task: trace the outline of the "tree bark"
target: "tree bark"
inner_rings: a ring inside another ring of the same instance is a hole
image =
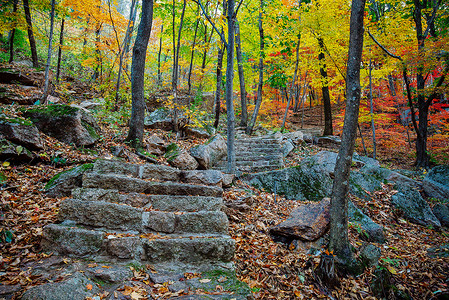
[[[158,56],[158,61],[157,80],[158,85],[160,85],[162,82],[161,66],[161,62],[162,44],[163,24],[161,24],[161,29],[159,45]]]
[[[320,71],[322,83],[322,94],[323,98],[324,116],[325,126],[323,135],[333,135],[332,120],[331,102],[330,97],[328,83],[328,78],[327,69],[325,61],[325,56],[324,54],[325,48],[323,39],[320,37],[318,40],[320,51],[318,56],[320,63]]]
[[[215,109],[215,113],[214,128],[218,128],[219,121],[220,115],[220,101],[222,85],[222,66],[223,62],[224,50],[223,48],[219,47],[218,52],[217,62],[216,79],[216,89],[214,105]]]
[[[144,89],[144,84],[145,62],[146,54],[151,31],[153,16],[153,0],[142,0],[142,14],[133,50],[133,54],[131,70],[132,103],[132,108],[129,131],[126,140],[130,142],[131,146],[137,149],[141,147],[143,141],[145,108]]]
[[[45,80],[43,93],[42,98],[42,103],[47,104],[47,98],[49,91],[49,75],[51,62],[52,50],[52,45],[54,26],[55,3],[55,0],[52,0],[51,2],[50,23],[49,42],[48,46],[47,61],[45,72]]]
[[[9,44],[9,53],[10,51],[9,63],[12,63],[14,59],[14,40],[17,23],[17,19],[15,19],[14,22],[14,26],[12,30],[11,29]],[[14,15],[17,11],[18,7],[18,0],[14,0],[13,3],[13,11]]]
[[[63,18],[61,22],[60,35],[59,39],[58,54],[57,70],[56,77],[56,81],[59,82],[60,74],[61,63],[62,57],[62,48],[64,40],[64,27],[65,19]]]
[[[198,17],[197,21],[196,21],[194,37],[192,45],[191,55],[189,68],[188,75],[188,90],[190,94],[191,88],[191,76],[193,67],[193,63],[195,50],[197,35],[199,26],[199,22],[200,18]],[[198,9],[197,16],[199,16],[200,10],[199,6],[198,4]]]
[[[364,9],[366,0],[353,0],[352,4],[350,22],[350,35],[348,57],[346,91],[347,99],[341,146],[340,147],[335,169],[335,177],[332,191],[330,215],[330,231],[329,248],[334,251],[340,266],[343,266],[343,271],[348,271],[347,267],[353,265],[353,255],[350,249],[348,234],[348,200],[349,180],[350,170],[354,149],[358,120],[359,109],[361,93],[360,82],[360,70],[363,42],[363,23]]]
[[[263,80],[263,73],[264,65],[263,61],[264,57],[264,42],[263,19],[263,14],[264,4],[263,0],[260,0],[260,4],[259,19],[258,23],[259,25],[260,49],[259,68],[259,79],[258,86],[257,97],[254,110],[249,124],[246,130],[246,134],[251,135],[256,122],[259,110],[262,102]]]
[[[236,168],[235,155],[234,143],[235,135],[235,115],[233,103],[233,82],[234,74],[233,70],[234,60],[234,49],[235,45],[234,41],[235,17],[234,13],[235,1],[233,0],[227,0],[227,6],[228,32],[227,55],[226,84],[226,97],[227,119],[227,172],[231,174],[235,174],[235,166]]]
[[[247,125],[248,114],[247,113],[247,94],[245,86],[245,82],[243,66],[242,51],[240,36],[240,29],[239,24],[236,20],[235,25],[235,34],[236,54],[237,62],[239,79],[240,87],[241,108],[242,112],[241,111],[241,116],[240,127],[246,127]]]
[[[36,44],[34,37],[32,25],[32,20],[29,5],[29,0],[23,0],[23,3],[25,15],[27,26],[28,35],[30,46],[33,65],[35,68],[39,67],[38,59],[37,55]]]
[[[131,5],[130,12],[127,29],[125,33],[125,36],[122,45],[122,47],[119,46],[119,68],[117,77],[116,86],[115,104],[114,111],[117,111],[118,109],[120,97],[120,84],[122,72],[124,56],[125,54],[125,47],[128,42],[130,38],[132,29],[131,30],[132,19],[134,12],[136,4],[136,0],[132,0]],[[118,41],[118,36],[117,38],[117,43]]]
[[[372,83],[372,63],[370,58],[369,67],[369,80],[370,100],[370,111],[371,123],[372,131],[373,151],[373,158],[376,159],[376,133],[374,120],[373,103]]]

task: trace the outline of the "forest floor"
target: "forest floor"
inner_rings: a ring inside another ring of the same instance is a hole
[[[308,254],[307,249],[274,243],[268,233],[268,228],[284,220],[299,203],[249,187],[238,180],[233,187],[225,190],[225,200],[244,199],[251,209],[243,211],[230,211],[230,233],[237,243],[235,261],[238,277],[249,285],[257,299],[375,299],[370,285],[376,278],[375,271],[383,268],[387,270],[395,287],[415,299],[448,299],[441,296],[449,294],[449,260],[447,250],[445,258],[429,257],[429,249],[449,244],[449,232],[447,228],[437,229],[413,224],[403,218],[391,205],[390,198],[395,192],[390,185],[385,185],[381,191],[375,192],[369,202],[354,198],[350,199],[360,207],[377,223],[384,226],[387,243],[378,245],[383,253],[379,266],[366,269],[361,275],[340,278],[340,284],[331,290],[321,284],[314,271],[319,261],[319,255]],[[39,154],[41,161],[33,164],[12,165],[4,164],[0,166],[1,170],[7,177],[7,182],[0,186],[0,223],[0,281],[4,284],[18,286],[18,296],[29,287],[45,283],[38,277],[30,276],[30,270],[22,267],[27,263],[44,261],[50,254],[41,251],[40,242],[43,226],[55,222],[60,199],[48,198],[44,192],[44,185],[57,173],[82,163],[89,162],[101,157],[111,157],[111,148],[119,146],[127,148],[123,143],[128,128],[115,123],[102,123],[103,134],[100,142],[93,148],[78,148],[66,145],[46,136],[44,149]],[[154,134],[169,142],[176,142],[187,149],[206,140],[179,139],[175,141],[175,135],[170,136],[160,130],[147,130],[146,136]],[[321,150],[314,145],[298,148],[289,159],[289,165],[293,165],[302,159]],[[359,250],[363,242],[355,227],[350,227],[350,243]],[[130,151],[127,160],[138,163],[144,163]],[[410,170],[411,164],[401,165],[395,160],[394,167]],[[13,234],[11,242],[5,242],[9,231]],[[310,111],[311,119],[316,120],[317,112]],[[306,126],[318,126],[309,119]],[[12,105],[7,113],[16,114]],[[164,158],[159,158],[161,164],[167,164]],[[383,296],[391,299],[392,294]]]

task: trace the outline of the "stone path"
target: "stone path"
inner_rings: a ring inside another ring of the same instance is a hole
[[[43,231],[42,245],[45,250],[73,258],[82,258],[97,262],[116,263],[122,265],[129,263],[144,265],[151,265],[152,270],[158,270],[150,276],[155,283],[171,282],[171,291],[188,290],[199,288],[207,290],[197,279],[193,282],[182,277],[187,273],[192,274],[207,272],[217,274],[234,274],[233,260],[235,243],[228,233],[228,220],[223,210],[222,181],[217,179],[222,173],[214,170],[202,171],[182,171],[167,166],[129,164],[111,160],[97,160],[94,165],[93,171],[84,175],[81,189],[77,188],[72,191],[72,198],[63,200],[60,205],[59,212],[60,223],[46,226]],[[227,295],[237,299],[246,299],[246,296],[225,292],[221,294],[220,299],[228,299]],[[210,285],[215,283],[205,280]],[[249,290],[243,288],[245,294]]]
[[[267,136],[253,137],[240,137],[235,140],[236,166],[237,170],[247,173],[260,172],[283,168],[284,166],[284,158],[282,152],[281,140],[273,135],[265,135]],[[227,157],[225,157],[214,166],[215,169],[224,171],[226,169]]]

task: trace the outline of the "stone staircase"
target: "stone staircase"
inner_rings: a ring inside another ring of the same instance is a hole
[[[267,171],[282,168],[284,167],[284,159],[282,151],[281,139],[274,135],[264,135],[266,136],[252,137],[243,136],[235,139],[236,168],[241,172],[248,173]],[[215,165],[213,169],[224,171],[226,170],[227,161],[227,157],[225,157]]]
[[[63,200],[59,209],[59,224],[52,224],[45,227],[43,233],[42,246],[46,250],[77,258],[87,258],[96,261],[121,262],[133,261],[143,264],[180,266],[184,265],[210,268],[222,268],[233,270],[232,260],[234,255],[235,241],[228,235],[228,218],[222,210],[223,204],[221,181],[213,185],[197,184],[198,180],[193,184],[188,180],[199,176],[188,176],[187,172],[211,172],[218,171],[182,171],[167,166],[130,164],[111,160],[97,160],[91,172],[84,174],[81,188],[77,188],[72,191],[72,198]]]

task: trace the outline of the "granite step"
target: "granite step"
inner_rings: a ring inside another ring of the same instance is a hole
[[[86,173],[83,177],[83,182],[82,186],[85,188],[96,188],[117,190],[121,192],[132,192],[157,195],[179,195],[183,196],[187,195],[198,196],[222,197],[223,192],[222,188],[214,186],[208,186],[188,184],[172,182],[166,182],[148,181],[141,179],[125,176],[127,175],[107,174],[101,174],[93,172],[91,173]]]
[[[69,220],[73,221],[77,224],[103,228],[133,231],[140,233],[158,232],[163,233],[203,233],[224,234],[228,233],[228,220],[226,214],[221,211],[173,212],[169,212],[150,210],[148,211],[141,208],[136,208],[131,206],[102,201],[87,201],[72,199],[66,199],[61,202],[58,217],[61,221],[65,220]]]
[[[162,195],[150,195],[133,192],[127,193],[111,189],[89,188],[77,188],[72,191],[72,197],[75,199],[94,202],[95,201],[102,201],[123,204],[139,208],[148,208],[156,210],[173,212],[182,210],[186,212],[197,211],[220,211],[224,206],[223,199],[220,197],[198,196],[184,196]]]

